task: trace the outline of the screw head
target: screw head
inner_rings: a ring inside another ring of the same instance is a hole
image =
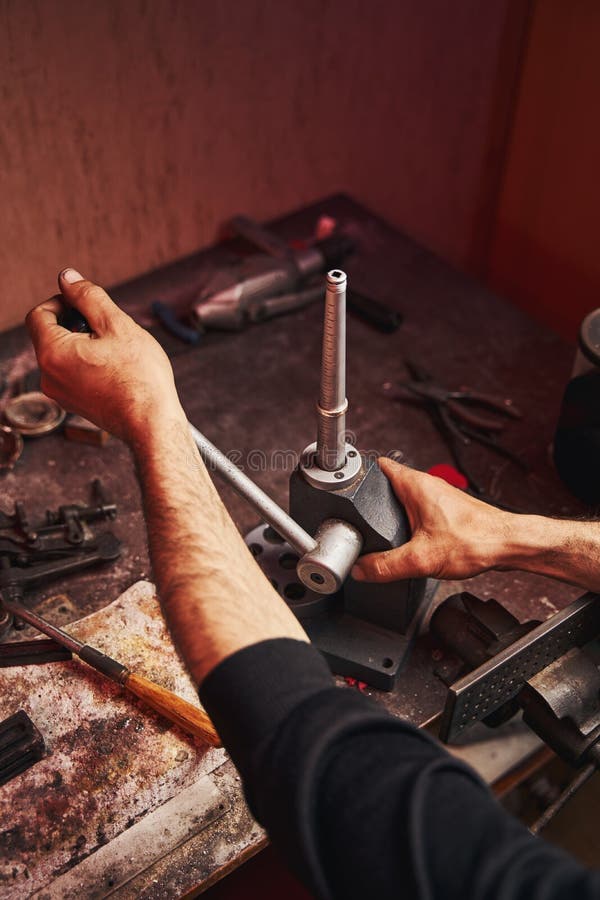
[[[344,473],[341,471],[337,471],[333,474],[336,479],[340,479],[344,477]]]

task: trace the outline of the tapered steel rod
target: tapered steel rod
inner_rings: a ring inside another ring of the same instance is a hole
[[[317,440],[317,464],[322,470],[333,471],[342,468],[346,461],[345,438],[345,426],[348,403],[346,396],[346,293],[347,277],[343,271],[336,269],[327,273],[320,390],[317,408],[318,421]]]

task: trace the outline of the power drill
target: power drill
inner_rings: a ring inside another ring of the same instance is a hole
[[[194,323],[202,332],[206,329],[240,330],[252,315],[252,309],[266,299],[296,293],[314,276],[340,264],[343,258],[355,248],[350,238],[344,235],[333,235],[305,249],[294,251],[289,248],[282,255],[256,254],[242,259],[232,266],[217,272],[204,287],[191,312]],[[300,298],[298,305],[303,305]]]

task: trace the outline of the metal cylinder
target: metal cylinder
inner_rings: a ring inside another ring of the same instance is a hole
[[[314,591],[325,594],[332,594],[340,589],[361,552],[363,540],[359,531],[349,523],[339,519],[327,519],[320,526],[315,535],[317,547],[306,554],[297,563],[297,574],[304,585]]]
[[[215,471],[222,477],[246,500],[252,505],[263,519],[282,537],[302,555],[313,550],[317,547],[316,540],[296,522],[273,500],[202,434],[192,424],[188,422],[192,437],[209,471]]]
[[[327,471],[335,471],[345,464],[345,420],[348,403],[346,397],[346,292],[347,278],[345,273],[337,268],[328,272],[325,305],[320,392],[317,407],[318,420],[317,441],[317,465]]]

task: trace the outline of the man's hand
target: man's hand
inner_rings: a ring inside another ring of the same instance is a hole
[[[102,288],[86,280],[73,268],[62,270],[58,278],[59,288],[66,302],[81,312],[92,328],[93,334],[71,333],[59,325],[57,319],[65,306],[55,297],[41,304],[29,313],[26,319],[42,374],[41,389],[66,409],[86,417],[101,427],[131,443],[144,436],[150,418],[173,419],[182,415],[169,360],[158,343],[115,304]]]
[[[76,271],[67,268],[59,276],[59,287],[67,303],[82,312],[94,334],[72,334],[56,321],[64,305],[54,298],[32,310],[27,320],[42,373],[42,389],[66,408],[84,416],[129,442],[137,463],[147,520],[152,564],[162,604],[173,638],[197,684],[224,658],[253,643],[283,637],[308,641],[300,624],[261,571],[223,505],[200,458],[177,395],[170,362],[156,341],[113,303],[101,288],[83,279]]]
[[[368,554],[358,560],[352,572],[353,577],[359,580],[384,582],[423,576],[457,580],[470,577],[498,565],[510,541],[511,522],[515,517],[480,501],[449,485],[441,479],[412,469],[382,457],[379,461],[380,468],[390,480],[396,495],[405,507],[412,532],[412,539],[403,546],[384,552]]]

